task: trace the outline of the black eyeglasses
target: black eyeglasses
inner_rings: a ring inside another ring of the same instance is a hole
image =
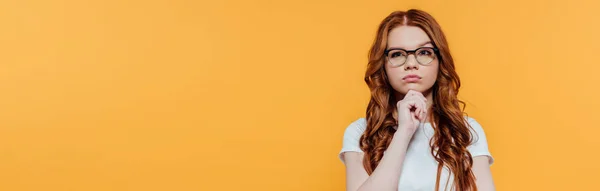
[[[386,49],[384,53],[387,59],[393,67],[398,67],[404,65],[407,59],[410,54],[414,54],[416,59],[419,64],[424,65],[429,65],[437,56],[439,52],[437,48],[431,47],[421,47],[414,50],[406,50],[399,48]]]

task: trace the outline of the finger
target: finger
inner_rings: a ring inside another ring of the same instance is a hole
[[[417,97],[414,98],[417,103],[418,104],[417,109],[415,113],[416,116],[417,114],[418,119],[421,120],[422,118],[423,108],[424,110],[421,99]]]
[[[412,109],[414,103],[412,103],[410,99],[403,99],[400,103],[399,101],[398,107],[399,111],[401,109],[405,109],[405,108],[409,110],[410,112],[411,107]]]
[[[419,102],[417,102],[417,101],[413,99],[409,99],[410,107],[407,109],[412,110],[414,107],[415,111],[413,112],[417,112],[417,111],[419,108]]]
[[[421,121],[421,114],[423,111],[423,107],[421,107],[421,104],[418,98],[415,98],[416,105],[417,109],[415,111],[415,118],[419,121]]]
[[[415,94],[424,101],[426,101],[426,97],[420,92],[419,92],[415,93]]]
[[[423,99],[424,98],[419,97],[415,97],[415,99],[418,103],[421,110],[422,112],[424,108],[423,105],[424,107],[423,103],[425,103]]]
[[[406,97],[411,97],[418,96],[419,92],[411,89],[412,90],[410,90],[406,93]]]
[[[427,114],[427,105],[425,102],[424,104],[423,113],[422,111],[423,115],[422,118],[424,122]]]
[[[414,90],[410,89],[412,90],[409,90],[405,96],[406,98],[411,97],[418,97],[422,99],[426,102],[427,99],[426,98],[421,92]]]
[[[416,110],[415,108],[415,114],[417,117],[417,118],[421,119],[421,116],[420,116],[423,109],[420,104],[417,104],[418,106]],[[416,102],[418,103],[418,101]]]
[[[412,115],[417,119],[421,118],[419,117],[421,110],[420,104],[418,100],[413,97],[409,100],[412,104],[413,106],[409,109],[413,109],[414,106],[414,111],[411,111],[411,115]]]
[[[415,122],[419,120],[417,116],[414,114],[412,114],[411,117],[412,121]]]
[[[414,90],[410,89],[412,90],[410,90],[406,93],[408,94],[409,92],[419,96],[420,97],[424,97],[424,94],[423,96],[422,92]]]
[[[427,106],[427,103],[426,98],[422,98],[421,101],[423,105],[424,110],[424,112]]]
[[[411,114],[413,117],[413,119],[418,120],[420,119],[419,115],[420,111],[420,104],[417,102],[419,101],[413,98],[414,105],[415,109],[413,113],[412,111]]]
[[[419,99],[420,105],[421,103],[420,108],[421,106],[420,111],[420,115],[421,115],[420,119],[422,119],[422,115],[425,111],[425,105],[422,103],[424,103],[422,99]]]
[[[420,112],[421,116],[420,119],[423,120],[426,112],[426,102],[422,99],[420,99],[421,109],[421,114]]]

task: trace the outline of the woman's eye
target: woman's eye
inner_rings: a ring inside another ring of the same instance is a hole
[[[428,56],[432,54],[430,51],[422,50],[424,51],[421,51],[417,54],[422,55]]]
[[[403,55],[399,52],[395,52],[393,53],[392,53],[390,57],[393,58],[398,57]]]

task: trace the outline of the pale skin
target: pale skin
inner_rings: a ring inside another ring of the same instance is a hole
[[[387,63],[385,67],[390,83],[396,92],[397,98],[402,98],[397,102],[398,116],[399,124],[390,144],[374,172],[369,176],[363,166],[363,153],[359,152],[345,152],[344,154],[346,169],[346,190],[351,191],[397,191],[403,163],[410,140],[417,129],[419,122],[426,122],[426,115],[432,103],[431,87],[434,85],[437,75],[439,64],[438,59],[433,60],[430,64],[425,66],[418,63],[413,55],[409,55],[404,65],[398,67],[394,67]],[[398,26],[390,31],[388,38],[388,48],[402,48],[408,50],[412,50],[422,47],[433,47],[430,39],[424,31],[418,27],[408,26]],[[475,176],[478,190],[483,191],[495,191],[495,186],[493,181],[488,156],[475,156],[473,160],[472,170]],[[417,75],[421,78],[417,82],[412,81],[408,82],[402,79],[409,74],[413,74]]]

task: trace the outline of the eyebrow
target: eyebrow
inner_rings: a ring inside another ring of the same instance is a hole
[[[416,47],[422,47],[428,44],[431,44],[433,46],[432,42],[431,41],[427,41],[425,42],[420,44]],[[387,49],[402,49],[404,48],[394,47],[390,47],[390,48]]]

